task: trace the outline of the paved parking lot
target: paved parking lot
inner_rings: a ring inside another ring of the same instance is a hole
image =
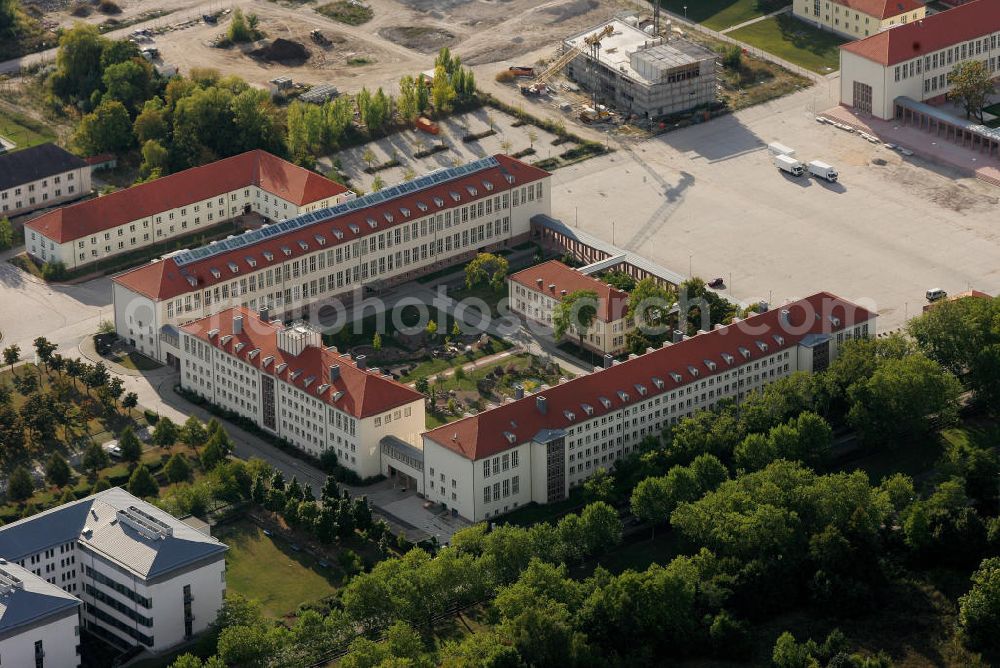
[[[881,332],[897,327],[923,307],[925,289],[938,286],[952,293],[973,287],[995,294],[1000,290],[1000,246],[997,228],[1000,189],[869,143],[859,137],[816,122],[813,108],[823,108],[812,89],[708,123],[681,130],[554,173],[553,216],[661,263],[679,273],[724,278],[735,296],[746,301],[762,299],[777,304],[820,290],[828,290],[878,309]],[[796,149],[801,160],[821,159],[839,168],[840,183],[833,185],[815,179],[786,177],[771,165],[765,144],[777,140]]]
[[[368,165],[363,158],[365,151],[370,148],[375,156],[373,165],[385,164],[394,157],[400,162],[400,166],[377,172],[386,186],[402,182],[408,168],[417,176],[439,169],[462,164],[490,155],[504,152],[503,142],[510,141],[509,153],[516,153],[532,146],[528,132],[534,132],[536,136],[533,147],[537,154],[525,160],[537,160],[557,155],[572,145],[552,146],[553,135],[532,125],[512,126],[516,119],[495,109],[484,107],[468,113],[452,117],[440,122],[441,134],[437,136],[414,130],[407,130],[361,146],[339,152],[320,161],[323,170],[330,168],[334,157],[340,160],[342,171],[349,176],[352,185],[370,193],[375,175],[363,172]],[[443,142],[450,148],[423,158],[414,158],[413,154]],[[492,116],[495,134],[473,142],[463,142],[462,138],[469,134],[476,134],[489,130]]]

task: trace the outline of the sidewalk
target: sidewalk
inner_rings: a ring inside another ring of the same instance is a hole
[[[726,28],[720,31],[721,34],[725,34],[773,17],[791,12],[791,6],[787,6],[770,13]]]

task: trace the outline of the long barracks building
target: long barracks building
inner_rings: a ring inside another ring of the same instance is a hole
[[[26,247],[29,254],[41,261],[61,262],[70,270],[174,238],[188,236],[244,214],[255,212],[271,220],[282,220],[352,198],[354,194],[341,185],[261,150],[255,150],[160,178],[156,180],[48,212],[26,223]]]
[[[369,195],[308,213],[190,251],[183,251],[115,276],[112,281],[116,331],[141,352],[160,361],[177,364],[180,357],[179,325],[241,304],[255,311],[265,306],[280,316],[328,299],[346,297],[356,290],[400,283],[474,256],[478,252],[514,245],[528,239],[531,216],[550,213],[549,173],[500,154],[454,168],[441,170]]]
[[[565,499],[571,488],[635,450],[642,439],[725,399],[740,401],[748,394],[797,371],[822,371],[836,357],[843,341],[874,336],[876,314],[826,292],[818,294],[649,352],[591,374],[585,375],[424,433],[420,458],[414,465],[388,460],[389,473],[401,472],[417,480],[417,488],[431,501],[443,504],[457,514],[474,521],[493,518],[528,502],[549,503]]]

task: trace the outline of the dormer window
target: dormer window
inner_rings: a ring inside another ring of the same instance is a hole
[[[302,371],[300,370],[296,370],[289,374],[289,379],[293,381],[295,380],[301,375]]]
[[[256,262],[255,258],[247,256],[245,259],[249,267],[254,268],[252,267],[256,267]]]
[[[757,340],[755,342],[758,347],[762,352],[766,352],[768,349],[768,345],[765,343],[761,341]]]
[[[211,267],[210,272],[214,278],[219,279],[221,276],[221,272],[216,268],[212,268]]]
[[[256,358],[259,354],[260,352],[260,348],[256,348],[248,352],[248,359],[252,360]]]
[[[411,214],[410,208],[402,207],[400,209],[401,214],[405,217],[409,217]]]
[[[512,432],[506,431],[502,433],[504,434],[504,436],[508,442],[508,443],[512,444],[516,443],[516,436]]]
[[[663,388],[665,384],[663,380],[661,378],[657,377],[653,377],[652,382],[657,389],[663,389]]]
[[[472,197],[477,195],[477,190],[472,186],[466,186],[466,189]]]
[[[235,353],[239,353],[245,346],[246,345],[242,342],[238,342],[234,347],[233,352]]]
[[[449,193],[451,197],[455,202],[459,202],[461,199],[459,193],[453,191]]]
[[[492,191],[493,189],[493,185],[492,183],[487,181],[483,181],[482,184],[484,188],[488,191]]]
[[[772,335],[775,342],[780,346],[784,345],[784,339],[782,336],[778,335]]]
[[[442,198],[438,197],[434,197],[433,200],[436,206],[440,208],[444,206],[445,202]]]
[[[750,357],[750,352],[747,348],[741,346],[738,348],[738,352],[745,358],[743,359],[749,359]]]
[[[610,409],[612,405],[610,400],[607,398],[602,396],[598,399],[605,408],[606,409]]]
[[[314,238],[318,244],[322,246],[326,244],[326,239],[324,236],[320,235],[316,234],[318,235],[314,235]]]
[[[319,385],[316,391],[319,395],[323,394],[330,386],[330,385],[325,383],[320,385]]]
[[[389,212],[385,212],[383,215],[385,219],[388,223],[392,223],[394,219],[393,215]]]
[[[734,360],[734,356],[728,353],[724,352],[721,355],[724,360],[727,364],[732,364]]]
[[[695,367],[689,364],[688,369],[689,373],[694,377],[698,377],[699,375],[699,370]]]
[[[307,388],[315,381],[315,376],[308,376],[303,382],[303,386]]]
[[[670,374],[671,378],[676,382],[679,383],[682,381],[682,377],[679,373],[671,371]]]
[[[221,337],[220,342],[222,345],[226,345],[232,338],[232,335],[228,334]]]
[[[715,371],[717,367],[717,365],[714,361],[706,359],[704,362],[709,371]]]
[[[584,404],[581,404],[582,409],[587,416],[592,415],[594,411],[594,408],[590,405],[586,403],[582,403]]]
[[[308,244],[304,241],[300,240],[298,243],[299,247],[304,251],[308,250]]]
[[[339,230],[336,229],[332,230],[332,231],[334,235],[337,239],[342,239],[343,237],[343,232]]]
[[[281,246],[281,250],[285,256],[290,256],[292,252],[290,248],[286,246]]]
[[[507,176],[506,174],[506,180],[507,180],[509,184],[513,184],[515,181],[515,179],[513,175],[508,174]]]
[[[210,340],[219,334],[219,329],[215,328],[217,329],[212,329],[208,331],[207,335]]]
[[[629,400],[629,396],[626,392],[622,390],[618,390],[616,393],[619,398],[622,402],[626,402]]]
[[[269,251],[265,251],[264,250],[263,255],[267,261],[272,261],[274,257],[273,253]]]
[[[570,421],[574,421],[575,419],[575,414],[572,412],[568,410],[564,410],[564,416]]]
[[[417,201],[417,206],[420,211],[424,212],[428,210],[428,206],[424,203],[420,201]]]
[[[375,229],[377,226],[377,221],[371,218],[367,218],[366,221],[368,225],[371,229]]]
[[[834,327],[839,327],[840,325],[840,319],[836,317],[831,315],[832,316],[829,316],[831,322]]]
[[[645,396],[647,392],[647,388],[643,385],[641,384],[635,384],[634,386],[636,390],[640,396]]]
[[[266,355],[262,360],[262,366],[266,368],[268,366],[273,362],[275,358],[271,355]]]
[[[359,233],[360,229],[358,225],[354,223],[349,223],[348,226],[351,231],[356,234]]]
[[[188,282],[192,287],[196,287],[197,285],[197,278],[194,276],[188,275],[187,274],[186,279]]]
[[[239,269],[237,264],[233,262],[228,262],[227,265],[231,272],[235,274],[236,273],[238,273],[238,269]]]

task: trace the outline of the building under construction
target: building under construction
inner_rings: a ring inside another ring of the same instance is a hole
[[[564,53],[574,52],[578,54],[566,67],[567,75],[593,94],[596,103],[611,106],[626,116],[653,118],[689,110],[716,101],[716,54],[710,50],[679,37],[667,40],[654,34],[648,34],[633,24],[635,18],[614,19],[564,40]]]

